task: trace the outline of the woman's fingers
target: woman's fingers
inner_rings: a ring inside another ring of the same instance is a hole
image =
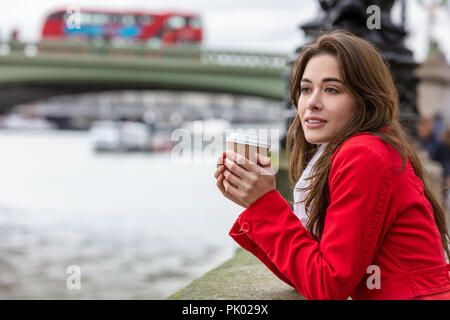
[[[224,174],[220,174],[216,184],[221,192],[226,198],[239,205],[245,208],[246,208],[245,204],[241,202],[230,194],[230,193],[226,191],[224,185],[224,181],[226,181],[223,175]]]
[[[270,157],[262,155],[257,153],[255,153],[255,155],[257,159],[258,164],[262,166],[263,167],[270,167],[271,163]]]
[[[241,165],[231,160],[227,157],[226,157],[224,161],[224,164],[226,168],[227,169],[237,176],[244,179],[248,178],[249,174],[249,172],[245,169],[241,167]]]
[[[225,192],[225,190],[223,186],[223,181],[224,177],[221,173],[217,179],[216,184],[220,191],[223,193]]]
[[[224,178],[230,183],[238,189],[248,189],[248,186],[247,181],[240,178],[235,175],[230,171],[226,169],[223,172]]]
[[[226,192],[223,184],[224,178],[225,177],[221,174],[217,180],[216,184],[219,189],[224,196],[228,198],[226,194]]]
[[[230,160],[227,158],[225,158],[224,163],[225,169],[231,172],[238,177],[245,179],[247,171],[234,162]]]
[[[226,157],[224,161],[227,168],[231,170],[234,174],[240,177],[247,179],[250,177],[250,172],[258,173],[260,169],[259,165],[246,158],[240,154],[230,150],[226,150]],[[233,162],[236,164],[234,169],[231,163]],[[254,158],[257,159],[257,157]],[[228,163],[227,161],[228,158]]]
[[[225,157],[225,152],[222,152],[222,153],[218,158],[216,167],[218,168],[221,165],[223,165]]]
[[[214,175],[214,176],[217,180],[219,176],[222,172],[223,174],[223,172],[225,168],[223,165],[219,165],[219,166],[215,172]]]
[[[231,160],[239,165],[243,168],[247,170],[251,168],[252,164],[254,167],[255,163],[251,161],[242,155],[238,153],[231,150],[227,150],[225,153],[226,158],[224,159],[229,158],[227,159]]]
[[[226,179],[222,173],[220,173],[217,179],[216,185],[217,185],[222,193],[225,193],[226,191],[226,190],[223,183]],[[233,187],[237,189],[237,187],[231,183],[229,181],[229,184],[233,186]]]
[[[237,188],[231,183],[226,179],[223,180],[223,185],[225,189],[226,192],[229,193],[232,197],[237,198],[239,197],[239,189]]]

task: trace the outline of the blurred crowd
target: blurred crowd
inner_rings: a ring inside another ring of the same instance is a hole
[[[444,193],[444,200],[446,208],[450,208],[450,127],[446,126],[439,114],[437,114],[433,117],[421,117],[419,122],[417,131],[421,146],[429,155],[431,159],[439,163],[443,169]]]

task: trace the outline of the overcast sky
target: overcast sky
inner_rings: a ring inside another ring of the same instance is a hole
[[[303,34],[298,29],[298,25],[309,21],[315,16],[319,9],[318,0],[191,0],[187,1],[173,0],[74,0],[70,1],[58,0],[15,0],[9,1],[3,0],[0,10],[0,34],[3,40],[7,38],[14,27],[19,28],[21,41],[38,41],[45,16],[52,10],[58,8],[65,9],[70,6],[78,6],[82,8],[92,8],[159,10],[185,10],[197,12],[202,15],[205,33],[204,44],[206,48],[256,50],[260,51],[290,53],[303,41]],[[406,43],[409,48],[413,50],[416,60],[422,61],[426,54],[426,41],[427,19],[426,11],[417,5],[417,0],[408,0],[408,21],[407,26],[410,33]],[[436,25],[433,32],[440,41],[449,62],[450,54],[450,35],[449,11],[443,10],[437,14]],[[399,6],[395,6],[392,15],[394,22],[400,22]]]

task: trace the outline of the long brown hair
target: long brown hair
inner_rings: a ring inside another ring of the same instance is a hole
[[[344,130],[330,141],[322,154],[315,164],[313,170],[314,174],[310,179],[310,185],[302,190],[311,190],[305,200],[305,208],[309,215],[309,220],[306,227],[320,242],[323,232],[326,213],[329,202],[329,188],[328,181],[331,165],[330,157],[344,141],[359,132],[369,132],[387,142],[400,154],[402,161],[401,172],[406,168],[408,157],[416,175],[423,183],[425,196],[431,204],[434,214],[435,222],[440,233],[444,252],[450,257],[448,242],[449,236],[445,220],[444,208],[435,195],[431,191],[429,178],[421,163],[414,145],[408,134],[398,119],[399,108],[398,95],[393,79],[388,67],[375,47],[365,40],[343,30],[335,30],[330,33],[321,35],[316,42],[303,48],[301,54],[293,64],[290,77],[290,95],[294,106],[298,109],[298,102],[301,92],[300,82],[307,64],[312,57],[321,54],[330,54],[336,56],[338,60],[341,79],[346,85],[357,106],[357,111]],[[318,146],[306,141],[298,113],[290,125],[286,138],[286,148],[289,167],[289,176],[292,189],[315,152]],[[380,130],[386,126],[389,130]]]

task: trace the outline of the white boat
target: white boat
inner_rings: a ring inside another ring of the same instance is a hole
[[[151,151],[151,134],[148,126],[142,123],[127,121],[94,121],[89,131],[94,148],[97,151]]]
[[[89,130],[90,137],[94,147],[95,151],[114,151],[120,149],[120,134],[117,122],[111,121],[94,121]]]
[[[125,121],[121,123],[120,134],[120,141],[123,149],[130,151],[148,151],[151,146],[151,134],[147,125],[137,122]]]
[[[34,118],[26,117],[20,114],[12,113],[0,119],[0,128],[8,129],[21,130],[45,130],[56,129],[56,125],[49,121],[45,119],[39,118]]]

